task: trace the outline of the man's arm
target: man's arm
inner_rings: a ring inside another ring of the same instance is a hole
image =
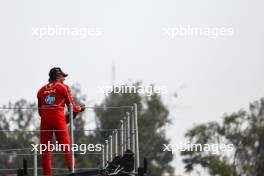
[[[75,119],[78,113],[83,111],[85,110],[85,106],[84,105],[78,106],[74,100],[70,89],[69,86],[65,85],[66,91],[65,95],[66,97],[66,103],[68,107],[70,103],[73,105],[73,119]],[[67,113],[66,116],[66,123],[69,123],[70,119],[70,113]]]
[[[40,95],[40,90],[37,94],[38,104],[38,112],[41,117],[42,110],[40,109],[41,105],[40,97],[39,93]]]
[[[71,103],[73,106],[73,112],[77,113],[81,112],[85,110],[85,106],[78,106],[74,100],[73,96],[69,87],[70,86],[68,86],[64,84],[65,89],[64,93],[65,95],[66,100],[65,98],[67,106],[69,106]]]

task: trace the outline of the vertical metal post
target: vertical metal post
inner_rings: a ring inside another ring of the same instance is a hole
[[[115,134],[114,132],[115,136],[114,134],[115,140],[115,156],[118,156],[118,131],[119,130],[115,129]]]
[[[34,150],[34,176],[37,176],[38,172],[37,159],[38,155],[37,154],[37,150]]]
[[[125,116],[124,118],[124,132],[123,130],[124,136],[124,153],[127,149],[127,120]]]
[[[124,152],[124,141],[123,130],[124,132],[123,120],[120,120],[120,135],[121,133],[120,138],[121,142],[120,140],[121,150],[121,156],[123,156]]]
[[[70,117],[69,115],[70,119],[70,134],[71,138],[70,143],[71,159],[71,172],[74,173],[75,171],[75,165],[74,167],[75,162],[74,155],[74,151],[72,150],[74,142],[74,133],[73,129],[74,131],[73,124],[73,106],[71,103],[69,106],[70,113]]]
[[[104,145],[102,145],[102,168],[104,168],[105,164],[105,156]]]
[[[113,139],[111,134],[109,137],[110,145],[109,143],[110,153],[109,151],[110,157],[110,161],[112,161],[113,157]]]
[[[115,130],[113,130],[112,133],[112,137],[113,143],[112,141],[113,145],[112,143],[113,152],[112,155],[113,153],[113,158],[114,158],[116,154],[115,151]]]
[[[130,128],[131,130],[130,125],[130,113],[128,112],[126,113],[127,117],[126,115],[127,120],[126,118],[127,126],[126,124],[127,128],[127,149],[131,150],[129,149],[131,149],[130,145],[131,147],[131,141],[130,134],[131,136],[131,132]]]
[[[105,140],[105,153],[106,157],[104,158],[106,158],[106,162],[109,161],[109,147],[108,140]]]
[[[136,159],[136,154],[135,145],[136,141],[135,143],[135,134],[136,136],[135,129],[135,125],[134,120],[135,116],[134,113],[135,115],[134,110],[134,105],[131,109],[132,112],[131,117],[131,128],[132,134],[131,132],[132,138],[132,150],[134,154],[134,156]],[[134,168],[133,172],[137,171],[136,170],[137,164],[136,165],[136,160],[135,158],[134,161]]]
[[[137,109],[137,105],[135,102],[134,107],[134,115],[135,131],[135,153],[136,157],[135,155],[136,159],[135,157],[136,165],[136,170],[138,169],[140,164],[139,157],[139,147],[138,132],[138,114]]]
[[[133,111],[131,118],[131,133],[132,137],[131,135],[132,139],[131,138],[132,141],[132,150],[135,155],[135,131],[134,116],[134,108],[132,108],[132,113]]]

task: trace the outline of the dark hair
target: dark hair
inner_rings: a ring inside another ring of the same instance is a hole
[[[57,76],[56,78],[56,76],[51,76],[53,77],[50,77],[48,81],[51,82],[56,81]]]

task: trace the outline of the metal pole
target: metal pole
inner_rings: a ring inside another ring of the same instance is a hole
[[[38,172],[37,161],[38,154],[37,156],[37,150],[34,150],[34,176],[37,176]]]
[[[131,127],[132,135],[131,133],[132,137],[132,150],[134,154],[134,157],[136,158],[135,142],[135,125],[134,120],[135,116],[134,109],[134,105],[131,109],[132,112],[131,117]],[[134,161],[134,168],[133,172],[137,171],[136,170],[137,164],[136,165],[136,160],[135,158]]]
[[[109,145],[110,151],[109,155],[110,153],[110,161],[112,161],[113,151],[113,140],[111,134],[109,137],[110,144]]]
[[[138,114],[137,109],[137,105],[135,102],[134,107],[134,115],[135,131],[135,151],[136,159],[135,157],[136,163],[136,170],[138,169],[140,164],[139,161],[139,148],[138,133]]]
[[[106,162],[109,161],[109,153],[108,140],[105,140],[105,146],[106,144],[105,151],[106,156],[105,159],[106,157]]]
[[[118,156],[118,131],[116,128],[114,132],[115,132],[114,138],[115,136],[115,156]]]
[[[124,132],[123,130],[124,136],[124,152],[126,152],[127,148],[127,120],[125,116],[124,119]]]
[[[72,150],[74,142],[74,133],[73,129],[74,131],[73,126],[73,105],[71,104],[69,105],[70,115],[70,134],[71,138],[70,143],[71,159],[71,172],[74,173],[75,171],[75,165],[74,167],[75,162],[74,155],[74,151]]]
[[[113,130],[112,133],[112,139],[113,141],[112,146],[113,154],[112,152],[113,155],[113,159],[116,155],[115,150],[115,130]]]
[[[121,136],[120,134],[121,144],[120,143],[121,147],[121,156],[123,156],[124,152],[124,143],[123,130],[124,132],[123,120],[120,120],[120,132]]]
[[[105,164],[105,156],[104,145],[102,145],[102,168],[104,168]]]
[[[127,117],[126,115],[127,119],[126,121],[127,123],[126,127],[127,125],[127,149],[131,150],[129,149],[131,149],[130,144],[131,146],[131,139],[130,136],[131,132],[130,128],[131,130],[130,125],[130,113],[128,112],[126,113]]]
[[[132,150],[135,155],[135,131],[134,116],[134,108],[132,108],[132,113],[133,111],[131,118],[131,123],[132,121],[131,126],[132,143]]]

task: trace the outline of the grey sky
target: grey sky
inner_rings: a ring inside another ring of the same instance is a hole
[[[263,56],[263,31],[264,27],[263,14],[263,1],[253,0],[230,0],[213,1],[209,0],[195,1],[165,1],[136,0],[132,1],[119,0],[77,1],[37,1],[9,0],[0,2],[1,29],[0,36],[0,55],[1,63],[0,76],[2,81],[0,95],[0,104],[24,98],[35,101],[38,88],[46,82],[49,69],[54,66],[60,66],[70,74],[67,83],[71,84],[75,82],[80,83],[91,104],[100,102],[104,96],[96,92],[97,86],[111,84],[111,65],[114,61],[116,68],[116,81],[121,82],[125,81],[129,78],[159,85],[166,85],[171,93],[180,89],[178,98],[171,101],[171,116],[175,125],[169,128],[168,134],[173,143],[177,143],[183,139],[183,133],[194,124],[211,120],[219,120],[224,113],[230,113],[241,108],[247,108],[249,102],[258,99],[264,95],[263,68],[264,61]],[[196,27],[232,27],[234,31],[234,36],[212,39],[204,36],[167,38],[163,34],[163,28],[180,26],[178,25],[190,25]],[[88,36],[85,40],[74,37],[48,37],[40,39],[32,34],[32,27],[46,27],[46,25],[68,27],[97,27],[102,29],[102,36]],[[182,172],[183,168],[179,159],[174,162],[178,171]],[[170,99],[168,94],[165,99]]]

